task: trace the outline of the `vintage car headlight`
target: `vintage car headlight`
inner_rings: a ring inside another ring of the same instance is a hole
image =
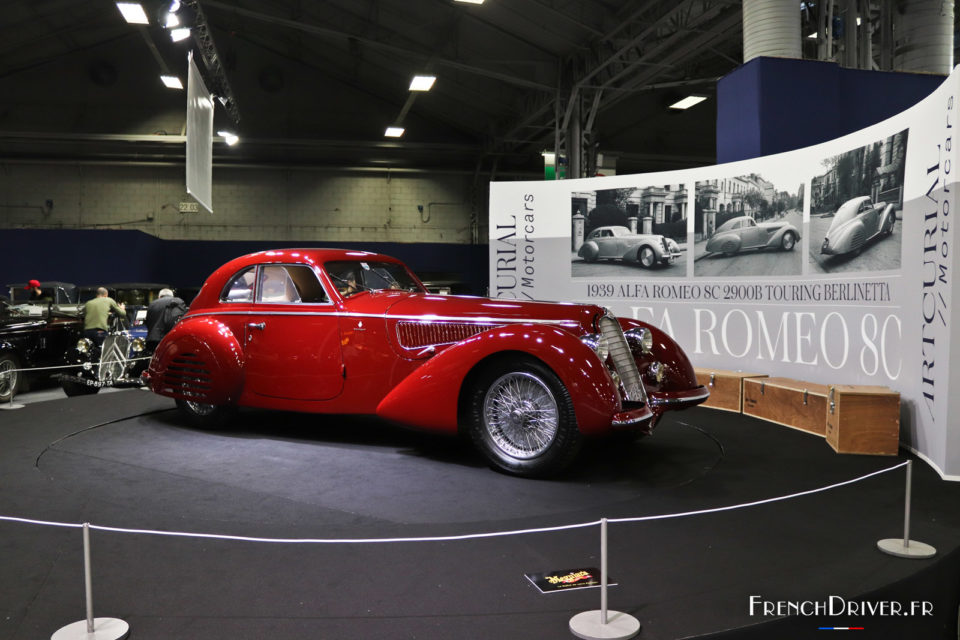
[[[676,241],[671,238],[666,238],[667,249],[671,252],[679,252],[679,245]]]
[[[609,354],[609,345],[606,337],[600,334],[588,334],[581,337],[580,340],[587,346],[592,349],[601,361],[606,361]]]
[[[80,338],[76,345],[76,349],[79,353],[83,354],[87,354],[92,350],[93,346],[93,342],[89,339],[85,338]]]
[[[639,350],[642,354],[647,355],[652,352],[653,342],[652,332],[648,329],[644,327],[636,327],[623,332],[632,349]]]
[[[145,342],[142,338],[138,337],[133,340],[130,347],[132,351],[136,353],[140,353],[144,351],[145,347]]]

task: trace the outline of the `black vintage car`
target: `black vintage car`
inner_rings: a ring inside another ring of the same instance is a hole
[[[79,316],[76,298],[76,288],[73,284],[58,282],[42,282],[41,287],[46,299],[42,302],[26,302],[25,284],[9,285],[10,298],[0,300],[0,402],[9,401],[14,394],[23,390],[30,379],[53,374],[58,370],[25,371],[21,370],[65,365],[67,353],[82,335],[83,323]]]
[[[65,394],[71,396],[94,394],[104,387],[131,387],[140,386],[140,375],[147,365],[151,354],[146,350],[146,332],[145,318],[148,305],[156,299],[161,289],[170,288],[167,284],[131,282],[102,285],[116,302],[125,305],[126,319],[112,317],[110,329],[102,345],[81,337],[67,351],[65,358],[68,363],[79,365],[75,369],[56,375]],[[97,287],[82,287],[79,299],[84,302],[96,296]]]

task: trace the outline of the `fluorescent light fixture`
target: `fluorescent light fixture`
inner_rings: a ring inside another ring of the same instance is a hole
[[[117,2],[116,5],[127,22],[131,24],[149,24],[149,21],[143,8],[140,3],[134,2]]]
[[[163,83],[167,88],[176,89],[184,89],[183,85],[180,79],[176,76],[165,75],[161,75],[161,79]]]
[[[484,0],[455,0],[455,2],[458,2],[468,4],[474,4],[478,5],[483,4]]]
[[[167,14],[165,24],[164,26],[167,28],[171,28],[176,27],[180,25],[180,21],[177,15],[171,12]]]
[[[177,28],[171,30],[170,33],[171,40],[174,42],[178,42],[183,40],[189,37],[191,33],[191,28]]]
[[[384,136],[389,137],[397,138],[402,137],[405,131],[404,127],[395,126],[391,126],[386,129]]]
[[[678,101],[670,106],[671,109],[684,110],[696,105],[708,98],[706,96],[698,95],[692,95]]]
[[[409,91],[430,91],[436,80],[436,76],[430,75],[415,75],[412,80],[409,87]]]
[[[229,146],[233,146],[239,141],[239,137],[235,134],[228,131],[217,131],[218,135],[223,137],[225,143]]]

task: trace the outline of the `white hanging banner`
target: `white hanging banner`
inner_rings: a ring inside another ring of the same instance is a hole
[[[191,51],[188,55],[188,70],[186,136],[186,191],[212,214],[212,145],[214,114],[214,105],[211,95],[206,88]]]
[[[873,126],[817,146],[734,163],[671,172],[540,182],[493,183],[490,196],[490,296],[499,298],[579,301],[601,304],[619,314],[656,324],[678,341],[696,366],[758,372],[827,384],[883,385],[901,393],[901,441],[948,478],[960,481],[960,420],[949,423],[948,415],[960,415],[960,394],[950,394],[950,370],[960,370],[960,341],[951,322],[955,267],[951,214],[956,208],[954,132],[960,76],[956,70],[934,93],[910,109]]]

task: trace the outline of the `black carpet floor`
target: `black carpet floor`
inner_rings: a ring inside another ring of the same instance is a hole
[[[491,471],[463,441],[403,430],[372,419],[245,411],[228,431],[204,432],[184,426],[170,401],[136,389],[125,392],[40,403],[0,414],[0,516],[128,529],[281,539],[282,543],[92,530],[94,615],[121,618],[131,625],[131,638],[297,638],[564,638],[572,615],[601,606],[598,588],[541,594],[524,574],[599,566],[599,526],[475,539],[369,542],[376,539],[452,536],[543,528],[718,508],[806,492],[888,469],[909,458],[836,455],[822,438],[746,417],[698,408],[665,418],[653,436],[630,444],[590,443],[573,470],[556,480],[520,480]],[[609,606],[640,619],[643,638],[823,638],[821,627],[863,627],[860,638],[956,638],[960,589],[960,484],[944,482],[923,461],[915,462],[911,538],[933,545],[939,552],[932,560],[903,560],[878,552],[875,542],[903,534],[904,468],[794,499],[707,514],[609,525]],[[0,640],[47,638],[60,627],[85,618],[81,534],[78,529],[0,520]],[[771,602],[894,602],[932,615],[776,616],[751,607],[751,597]],[[295,539],[342,541],[289,543]]]

